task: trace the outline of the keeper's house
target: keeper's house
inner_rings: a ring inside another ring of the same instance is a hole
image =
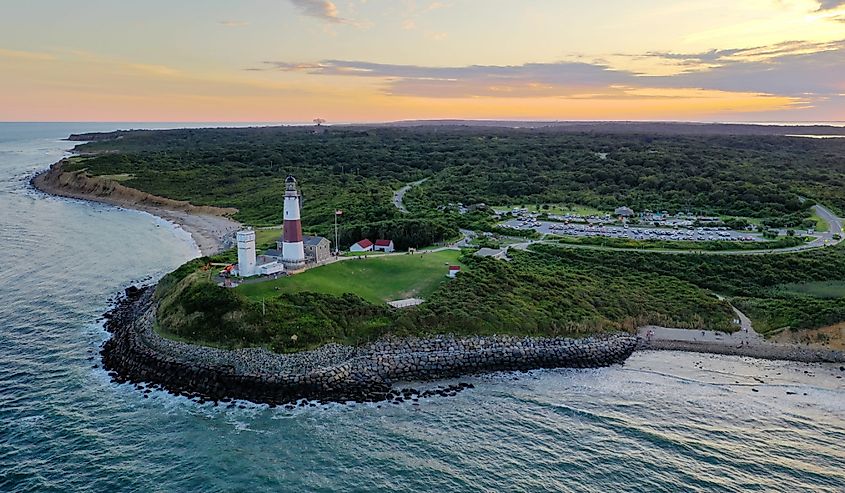
[[[394,245],[392,240],[379,239],[375,243],[373,247],[374,251],[381,251],[389,253],[394,252]]]
[[[373,251],[374,245],[370,240],[365,238],[354,244],[350,248],[350,252],[364,252]]]
[[[304,236],[303,239],[305,256],[308,263],[316,263],[318,264],[329,260],[331,256],[331,245],[328,239],[324,237],[314,236]]]
[[[318,264],[330,259],[331,255],[331,243],[327,238],[318,236],[306,236],[302,237],[305,260],[307,264]],[[268,250],[265,255],[281,257],[281,249],[283,240],[277,240],[277,250]]]

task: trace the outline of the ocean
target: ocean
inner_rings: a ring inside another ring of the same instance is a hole
[[[48,491],[161,492],[206,491],[348,491],[525,492],[720,491],[845,492],[845,372],[836,365],[804,364],[676,352],[639,352],[624,365],[601,369],[505,373],[460,379],[476,386],[451,397],[434,397],[413,404],[333,404],[287,410],[244,403],[231,408],[202,405],[157,390],[146,394],[129,385],[115,385],[99,366],[98,346],[108,337],[98,319],[112,296],[130,283],[155,279],[199,253],[186,232],[148,214],[44,195],[28,187],[29,176],[61,158],[73,143],[60,140],[72,132],[176,126],[172,124],[0,124],[0,249],[4,263],[0,273],[0,492]]]

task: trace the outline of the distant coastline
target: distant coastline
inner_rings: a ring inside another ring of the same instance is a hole
[[[143,211],[176,224],[189,233],[203,255],[212,255],[228,248],[231,244],[231,235],[242,226],[229,217],[237,210],[193,205],[186,202],[159,197],[124,186],[116,182],[95,177],[89,177],[80,172],[66,172],[61,168],[65,160],[61,160],[33,177],[30,182],[34,188],[50,195],[85,200]]]

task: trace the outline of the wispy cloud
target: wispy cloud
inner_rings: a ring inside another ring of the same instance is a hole
[[[703,68],[710,64],[717,64],[738,61],[762,60],[790,55],[807,54],[829,51],[837,51],[842,49],[842,41],[827,42],[819,43],[804,41],[785,41],[774,45],[737,49],[712,50],[705,52],[695,53],[649,52],[643,55],[633,55],[617,54],[616,56],[637,58],[650,57],[665,60],[675,61],[687,65],[702,64]]]
[[[532,95],[574,95],[593,91],[597,88],[630,83],[636,75],[630,72],[614,70],[606,66],[577,62],[564,62],[549,64],[529,64],[510,66],[487,66],[431,67],[410,65],[383,64],[358,61],[327,60],[316,63],[265,62],[263,70],[275,70],[323,75],[367,77],[385,79],[387,83],[386,92],[395,95],[447,98],[480,96],[517,97]]]
[[[42,61],[55,59],[54,55],[46,53],[30,51],[12,50],[0,48],[0,58],[12,58],[22,60],[29,60]]]
[[[818,11],[827,10],[831,10],[836,9],[840,7],[845,6],[845,0],[819,0],[819,6]]]
[[[244,27],[249,25],[249,23],[245,21],[237,20],[222,20],[218,23],[226,27]]]
[[[330,23],[344,23],[348,20],[340,17],[336,6],[331,0],[288,0],[295,6],[305,15],[317,18]]]
[[[316,63],[264,62],[263,67],[253,70],[274,70],[332,76],[350,76],[380,79],[385,93],[392,95],[440,98],[547,96],[577,98],[621,97],[638,89],[651,88],[670,90],[682,89],[762,94],[796,98],[808,101],[820,101],[844,93],[845,84],[845,41],[817,44],[794,42],[748,49],[731,49],[692,53],[652,53],[641,55],[689,65],[689,69],[672,75],[657,75],[614,68],[609,62],[579,62],[533,63],[506,66],[484,65],[441,67],[373,63],[362,61],[324,60]]]

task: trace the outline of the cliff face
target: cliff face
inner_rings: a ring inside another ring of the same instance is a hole
[[[32,180],[33,186],[42,191],[59,196],[89,200],[137,209],[154,208],[182,211],[187,213],[222,216],[231,216],[239,211],[234,208],[224,208],[208,206],[197,206],[185,201],[180,201],[157,196],[128,187],[113,180],[87,175],[84,170],[76,171],[65,171],[63,167],[65,160],[53,164],[50,169],[35,176]]]

